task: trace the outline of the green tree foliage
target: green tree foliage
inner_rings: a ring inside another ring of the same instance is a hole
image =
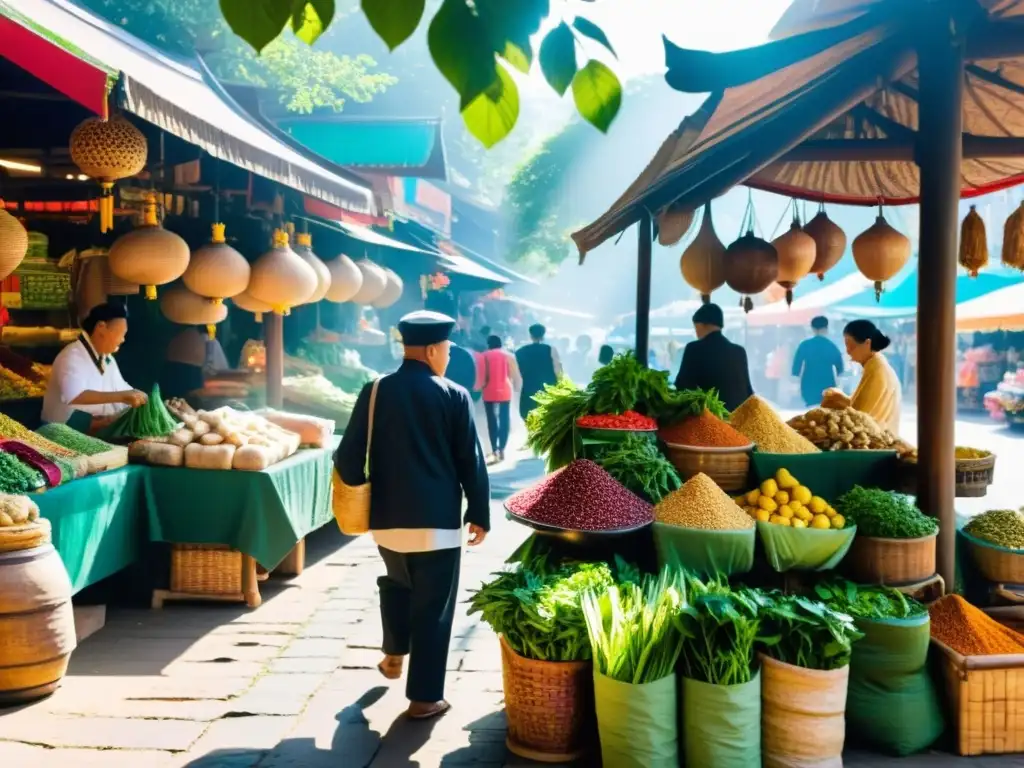
[[[291,111],[308,113],[321,107],[341,111],[347,101],[367,102],[398,81],[393,75],[380,72],[374,59],[366,54],[347,55],[331,52],[322,46],[312,50],[306,43],[316,40],[323,31],[313,10],[314,5],[324,7],[322,2],[308,4],[295,35],[273,37],[258,57],[251,47],[232,33],[213,0],[79,0],[83,5],[148,43],[176,55],[189,57],[198,52],[218,77],[226,81],[238,81],[264,87],[277,92],[282,103]],[[258,16],[259,0],[245,0],[254,16]],[[334,2],[330,0],[331,17],[335,17]]]

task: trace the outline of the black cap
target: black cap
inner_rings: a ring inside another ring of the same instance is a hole
[[[815,316],[811,321],[811,325],[812,329],[817,330],[828,329],[828,319],[824,316]]]
[[[724,326],[724,317],[722,309],[717,305],[712,303],[703,304],[693,315],[692,320],[693,324],[701,324],[715,326],[720,328]]]
[[[398,326],[404,344],[408,346],[427,346],[445,341],[449,339],[456,322],[452,317],[436,312],[422,310],[407,314],[400,319]]]

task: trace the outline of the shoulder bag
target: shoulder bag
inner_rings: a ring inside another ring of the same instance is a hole
[[[343,534],[353,536],[367,533],[370,529],[370,510],[371,494],[370,471],[370,455],[376,399],[380,379],[378,378],[372,385],[369,404],[366,452],[364,468],[365,482],[359,485],[349,485],[343,482],[335,467],[332,476],[333,493],[332,500],[332,511]]]

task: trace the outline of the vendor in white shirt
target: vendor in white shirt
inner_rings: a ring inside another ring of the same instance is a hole
[[[76,410],[92,415],[92,427],[96,428],[110,422],[125,408],[143,405],[148,397],[125,382],[112,355],[119,349],[127,333],[127,308],[116,304],[100,304],[92,309],[82,323],[83,332],[78,340],[65,347],[57,356],[54,362],[42,409],[42,421],[52,423],[66,423]]]

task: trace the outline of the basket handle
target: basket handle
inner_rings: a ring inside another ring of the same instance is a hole
[[[370,397],[368,417],[368,429],[366,451],[364,466],[364,476],[369,483],[370,471],[370,452],[372,441],[373,427],[376,401],[378,386],[382,377],[378,377],[373,383]]]

